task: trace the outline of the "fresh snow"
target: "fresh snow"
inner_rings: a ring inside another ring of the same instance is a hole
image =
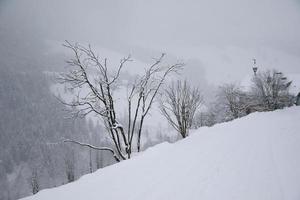
[[[194,131],[189,137],[174,144],[165,144],[158,145],[131,159],[100,170],[92,174],[87,175],[75,182],[53,189],[44,190],[35,195],[24,199],[31,200],[65,200],[94,199],[117,200],[123,199],[128,200],[200,200],[283,200],[300,200],[300,122],[300,107],[293,107],[288,109],[265,113],[254,113],[245,117],[231,122],[219,124],[211,128],[205,127]]]

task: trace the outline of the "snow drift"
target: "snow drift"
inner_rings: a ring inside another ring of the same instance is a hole
[[[128,161],[124,161],[118,164],[99,170],[92,174],[84,176],[76,182],[53,189],[44,190],[33,196],[26,198],[27,200],[94,199],[117,200],[121,199],[130,200],[159,200],[165,200],[169,199],[176,200],[186,199],[193,200],[227,199],[260,200],[275,200],[279,199],[296,200],[300,199],[300,122],[300,107],[293,107],[288,109],[265,113],[254,113],[246,117],[227,123],[220,124],[210,128],[201,128],[193,132],[191,136],[174,144],[161,144]]]

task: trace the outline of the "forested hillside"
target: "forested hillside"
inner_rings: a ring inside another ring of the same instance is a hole
[[[50,85],[51,77],[37,71],[30,70],[18,71],[14,71],[9,68],[0,68],[0,103],[1,109],[0,132],[0,159],[1,157],[0,172],[1,176],[0,183],[1,190],[0,199],[12,198],[13,199],[36,192],[43,188],[57,186],[74,180],[84,174],[114,162],[104,153],[95,152],[76,146],[61,143],[64,138],[71,138],[91,142],[95,144],[105,143],[105,139],[101,137],[101,127],[96,125],[90,120],[88,124],[85,119],[68,119],[64,111],[64,107],[50,91]]]

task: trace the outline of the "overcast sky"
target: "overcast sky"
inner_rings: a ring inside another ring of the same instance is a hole
[[[300,0],[186,0],[182,1],[166,0],[48,0],[0,0],[0,32],[1,40],[12,39],[17,36],[26,43],[27,37],[39,41],[55,41],[60,45],[65,39],[82,42],[86,42],[115,51],[123,51],[122,53],[135,53],[139,56],[141,48],[145,52],[151,51],[166,52],[179,59],[184,59],[190,65],[189,74],[198,79],[194,72],[201,73],[200,77],[207,79],[211,83],[221,83],[241,79],[251,72],[251,58],[256,57],[262,68],[277,68],[287,73],[300,73]]]

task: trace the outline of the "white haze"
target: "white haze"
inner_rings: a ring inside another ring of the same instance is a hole
[[[1,0],[0,5],[0,30],[10,36],[9,40],[13,41],[16,34],[20,39],[19,45],[27,44],[30,37],[30,42],[53,42],[58,48],[62,48],[60,45],[65,39],[88,43],[127,55],[131,53],[137,58],[145,62],[162,52],[168,53],[173,60],[182,59],[187,63],[186,76],[195,83],[199,83],[205,87],[207,83],[216,85],[224,82],[239,81],[251,73],[251,61],[253,57],[257,58],[259,66],[263,68],[276,68],[287,73],[300,73],[300,1],[294,0],[230,0],[226,1],[218,0],[193,0],[179,1],[167,0],[163,1],[157,0],[53,0],[49,1],[43,0]],[[2,41],[8,38],[1,38]]]
[[[185,62],[186,66],[181,75],[200,88],[203,92],[206,105],[200,107],[205,109],[209,102],[215,100],[214,92],[216,87],[225,82],[245,82],[252,74],[252,59],[256,57],[259,69],[275,68],[287,74],[289,78],[300,79],[300,0],[119,0],[0,0],[0,109],[1,113],[0,122],[0,199],[15,199],[31,194],[33,175],[39,173],[40,189],[57,186],[71,181],[66,175],[69,171],[68,162],[77,167],[73,171],[77,178],[96,169],[114,163],[110,154],[94,154],[95,160],[91,160],[91,151],[81,149],[77,146],[58,146],[54,144],[62,138],[69,138],[84,142],[92,141],[95,146],[110,146],[110,141],[106,140],[106,133],[101,125],[90,120],[69,120],[64,118],[64,106],[54,98],[53,93],[64,98],[71,98],[66,92],[65,87],[52,84],[51,88],[52,94],[48,88],[53,74],[65,70],[65,60],[70,58],[62,44],[66,40],[92,45],[100,55],[109,58],[109,64],[117,64],[122,57],[131,54],[135,61],[126,66],[122,82],[133,80],[132,73],[138,73],[163,52],[167,53],[166,63]],[[161,115],[155,103],[144,125],[142,142],[143,149],[163,141],[177,141],[177,133],[167,125],[167,121]],[[119,121],[126,120],[124,101],[125,89],[119,89],[114,95]],[[259,132],[248,135],[253,142],[239,147],[247,148],[258,141],[263,148],[262,156],[267,155],[270,149],[265,149],[265,140],[261,140]],[[286,123],[278,115],[277,119],[282,122],[275,125],[296,124],[300,112],[282,111],[287,119],[294,118]],[[274,127],[259,126],[267,122],[258,119],[252,120],[253,128],[265,127],[266,136],[276,133]],[[239,141],[235,134],[232,138],[222,133],[220,141],[226,137],[226,146],[231,138],[234,143]],[[201,152],[206,152],[205,140],[201,139],[202,143],[194,143]],[[204,155],[199,166],[208,161]],[[294,147],[283,140],[277,140],[290,147]],[[268,168],[269,160],[261,158]],[[296,170],[285,170],[289,176]],[[286,134],[288,141],[297,141]],[[215,163],[207,168],[217,169]],[[223,154],[229,151],[210,151]],[[252,116],[248,121],[244,120],[244,124],[248,126]],[[283,159],[281,164],[291,164]],[[237,163],[248,164],[242,159]],[[291,184],[292,189],[300,184]],[[236,153],[235,145],[230,145]],[[264,189],[259,185],[255,185],[258,189]],[[289,151],[277,151],[288,153],[293,156]],[[245,153],[241,158],[248,158]],[[179,148],[180,153],[187,154]],[[278,129],[278,135],[283,130]],[[181,155],[173,152],[174,156]],[[183,165],[188,164],[179,160]],[[298,93],[297,88],[292,88]]]

